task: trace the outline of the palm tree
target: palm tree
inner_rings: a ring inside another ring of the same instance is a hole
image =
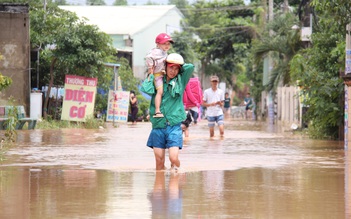
[[[254,57],[257,63],[269,55],[272,57],[273,63],[273,67],[271,71],[268,83],[266,86],[266,90],[274,92],[279,85],[287,85],[291,83],[290,76],[290,68],[289,63],[296,53],[302,48],[302,44],[300,39],[300,35],[299,31],[294,28],[291,28],[295,25],[298,25],[297,17],[290,13],[286,13],[281,15],[277,17],[270,23],[266,27],[262,34],[259,35],[257,39],[253,43],[253,47],[252,49]]]

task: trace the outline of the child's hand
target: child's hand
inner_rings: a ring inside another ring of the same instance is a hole
[[[152,67],[150,68],[148,68],[148,81],[150,81],[150,75],[154,73],[154,68]]]
[[[154,69],[152,68],[148,68],[148,72],[149,74],[153,74],[154,73]]]

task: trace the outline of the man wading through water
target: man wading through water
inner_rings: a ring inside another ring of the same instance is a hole
[[[180,164],[179,157],[178,159],[179,151],[183,145],[183,139],[181,123],[186,117],[186,115],[183,104],[183,94],[186,86],[193,72],[194,68],[193,64],[185,64],[182,56],[173,52],[166,57],[166,74],[163,80],[163,94],[161,106],[161,110],[164,116],[165,117],[149,117],[152,124],[152,129],[147,142],[147,146],[153,149],[156,163],[156,170],[166,170],[165,163],[165,152],[167,148],[169,152],[169,159],[171,163],[171,171],[178,171]],[[142,91],[152,96],[150,107],[150,115],[155,114],[155,102],[156,90],[153,81],[153,75],[150,75],[150,80],[145,80],[142,85]]]

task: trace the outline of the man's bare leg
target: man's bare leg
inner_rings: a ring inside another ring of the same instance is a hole
[[[214,137],[214,127],[210,127],[209,129],[210,133],[210,137]]]
[[[224,125],[219,125],[220,136],[223,137],[224,135]]]
[[[169,157],[171,164],[171,166],[175,168],[179,168],[180,166],[180,161],[178,156],[179,154],[179,147],[170,147],[169,150]]]
[[[165,168],[165,149],[157,148],[155,147],[153,148],[154,152],[155,159],[156,165],[156,171],[164,170]]]

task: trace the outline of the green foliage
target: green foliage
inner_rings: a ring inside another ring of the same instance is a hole
[[[0,73],[0,91],[4,90],[5,89],[11,85],[12,83],[12,79],[10,77],[4,76]]]
[[[55,3],[58,5],[69,5],[66,0],[55,0]]]
[[[127,6],[128,5],[128,1],[126,0],[115,0],[113,4],[115,6]]]
[[[144,119],[148,114],[148,111],[150,103],[150,101],[145,98],[145,97],[141,95],[137,95],[139,111],[138,112],[138,116],[143,116]]]
[[[45,12],[40,5],[34,5],[30,11],[31,25],[31,46],[40,48],[42,64],[49,65],[54,57],[58,59],[55,71],[58,76],[57,80],[62,82],[65,74],[67,73],[91,77],[95,77],[99,75],[102,64],[113,57],[115,50],[112,45],[112,39],[106,34],[100,31],[96,26],[86,24],[85,20],[79,20],[77,16],[73,13],[68,11],[62,10],[54,4],[48,4]]]
[[[97,119],[92,116],[93,117],[87,118],[86,119],[86,120],[84,124],[84,128],[89,129],[97,129],[101,127],[106,127],[103,119]]]
[[[4,133],[4,136],[1,136],[0,143],[0,162],[4,161],[7,158],[5,157],[6,153],[17,140],[17,134],[16,125],[18,121],[18,116],[17,107],[14,107],[15,103],[16,103],[15,99],[11,96],[10,98],[9,96],[7,103],[5,103],[9,106],[14,106],[8,110],[7,115],[7,120],[5,121],[5,125],[6,129]]]
[[[151,1],[153,0],[149,0],[144,4],[147,5],[161,5],[159,3],[155,2]]]
[[[86,0],[86,5],[106,5],[105,1],[103,0]]]
[[[114,89],[114,69],[111,67],[106,67],[101,70],[105,72],[101,75],[105,76],[103,77],[98,78],[98,84],[100,89],[103,89],[107,93],[103,94],[98,93],[96,96],[95,105],[95,111],[99,111],[101,112],[107,109],[108,95],[108,91]],[[138,93],[138,89],[137,84],[138,86],[139,82],[133,75],[132,69],[130,67],[128,60],[124,58],[117,58],[116,64],[120,64],[120,67],[118,69],[118,74],[122,82],[122,86],[123,90],[128,91],[134,90],[137,94]]]
[[[310,133],[313,138],[320,138],[323,136],[328,136],[334,139],[338,139],[338,127],[342,125],[344,112],[341,104],[342,102],[344,90],[343,89],[343,82],[339,75],[340,66],[342,66],[345,46],[344,41],[336,46],[338,40],[334,39],[327,31],[323,33],[315,33],[313,37],[314,46],[313,47],[306,49],[300,55],[295,56],[291,63],[292,69],[292,77],[297,80],[303,95],[308,97],[304,99],[303,104],[309,106],[306,116],[307,121],[310,121],[312,130]]]
[[[12,79],[10,77],[4,76],[0,73],[0,91],[1,91],[8,87],[12,84]],[[3,58],[3,57],[0,53],[0,62]]]
[[[302,44],[300,40],[300,36],[299,31],[291,29],[292,26],[298,24],[297,17],[292,14],[288,13],[287,14],[283,14],[277,17],[270,23],[267,26],[258,39],[254,40],[252,50],[254,56],[255,63],[262,62],[263,59],[269,55],[270,55],[273,61],[273,68],[270,75],[269,81],[266,88],[269,91],[275,91],[279,84],[288,85],[292,83],[290,79],[290,69],[289,62],[298,51],[302,48]]]
[[[52,85],[63,85],[66,73],[81,76],[98,78],[99,87],[109,87],[113,76],[110,72],[103,64],[107,62],[112,62],[115,60],[114,56],[116,52],[112,44],[112,40],[110,36],[100,31],[96,25],[88,25],[85,20],[79,20],[74,13],[59,9],[56,4],[48,4],[45,12],[40,5],[34,5],[30,13],[31,17],[31,32],[32,46],[39,48],[41,60],[41,71],[42,83]],[[46,108],[47,100],[44,103],[44,108]],[[43,117],[46,118],[46,112]],[[98,103],[99,107],[102,104]]]
[[[108,92],[104,93],[106,94],[97,93],[96,95],[95,102],[95,113],[99,112],[101,113],[107,109],[108,96]]]
[[[129,91],[133,90],[137,92],[138,91],[138,87],[137,86],[140,82],[133,76],[133,72],[131,68],[130,67],[128,60],[124,58],[117,58],[117,63],[121,65],[120,66],[118,72],[122,82],[122,86],[123,90]]]
[[[351,1],[347,0],[311,0],[311,6],[314,7],[317,12],[317,13],[322,16],[318,16],[320,23],[333,23],[333,27],[332,30],[336,28],[340,30],[340,33],[344,32],[346,25],[350,23],[351,21]]]
[[[239,106],[243,101],[243,100],[236,96],[235,95],[232,101],[232,105],[235,106]]]
[[[55,39],[56,49],[52,51],[52,55],[58,60],[57,64],[56,75],[63,77],[66,74],[72,74],[89,77],[104,77],[103,71],[99,71],[103,68],[103,64],[113,55],[115,51],[113,47],[111,38],[106,34],[100,31],[96,26],[88,25],[83,21],[78,21],[78,22],[70,24],[68,28],[63,32],[57,35]]]
[[[193,45],[196,44],[196,40],[192,38],[192,37],[191,33],[187,32],[178,33],[180,32],[176,32],[172,34],[172,38],[175,42],[172,47],[173,47],[174,51],[182,55],[186,63],[194,63],[197,61],[196,56],[196,54],[193,48]]]
[[[4,125],[6,128],[4,132],[0,132],[1,136],[0,135],[1,140],[0,144],[9,146],[17,140],[17,134],[16,125],[18,121],[18,111],[16,106],[15,108],[16,102],[15,98],[11,96],[2,104],[10,107],[4,110],[6,110],[6,114],[7,120],[4,121]]]
[[[49,116],[47,120],[42,120],[37,122],[36,129],[54,129],[71,128],[75,128],[79,129],[80,128],[93,129],[97,129],[101,127],[106,127],[104,121],[101,119],[97,119],[92,117],[86,119],[86,122],[76,122],[64,120],[59,121],[57,120],[50,119],[50,117]]]
[[[46,8],[44,9],[42,4],[40,1],[39,3],[31,2],[30,9],[30,18],[31,24],[30,29],[31,47],[34,48],[45,49],[46,47],[55,43],[55,39],[57,35],[69,28],[69,24],[74,23],[78,20],[78,17],[73,13],[66,11],[62,10],[55,4],[49,2]]]
[[[189,47],[193,49],[201,64],[200,74],[210,75],[215,74],[219,76],[223,82],[225,82],[232,87],[234,87],[234,76],[245,72],[249,64],[246,60],[249,54],[250,43],[253,36],[252,31],[253,22],[251,16],[254,15],[254,11],[245,7],[242,1],[208,1],[200,0],[185,9],[185,13],[186,17],[183,23],[185,35],[191,37],[196,36],[197,41],[181,39],[182,49]],[[192,57],[191,53],[187,52],[186,56]]]
[[[319,3],[313,0],[318,15],[319,21],[314,30],[312,37],[313,45],[294,57],[291,63],[292,78],[297,81],[305,98],[303,103],[309,107],[305,118],[309,121],[309,133],[312,138],[326,138],[337,139],[341,136],[338,135],[339,127],[343,126],[344,113],[343,106],[344,86],[343,81],[340,77],[340,71],[345,67],[345,34],[346,36],[345,26],[335,25],[335,23],[345,24],[349,22],[346,17],[342,18],[335,14],[335,11],[344,10],[344,9],[334,7],[344,7],[335,3],[337,2],[341,3],[344,1],[322,1]]]
[[[18,123],[18,114],[17,107],[13,106],[14,107],[9,108],[7,114],[7,119],[5,122],[6,129],[5,132],[5,141],[8,142],[16,142],[17,138],[16,124]]]
[[[36,125],[36,129],[53,129],[70,128],[80,128],[80,124],[74,123],[69,121],[63,120],[62,121],[50,119],[52,118],[49,115],[48,118],[46,120],[42,120],[38,121]]]
[[[169,0],[168,3],[170,5],[176,5],[177,7],[181,9],[186,7],[189,6],[189,2],[186,0]]]

